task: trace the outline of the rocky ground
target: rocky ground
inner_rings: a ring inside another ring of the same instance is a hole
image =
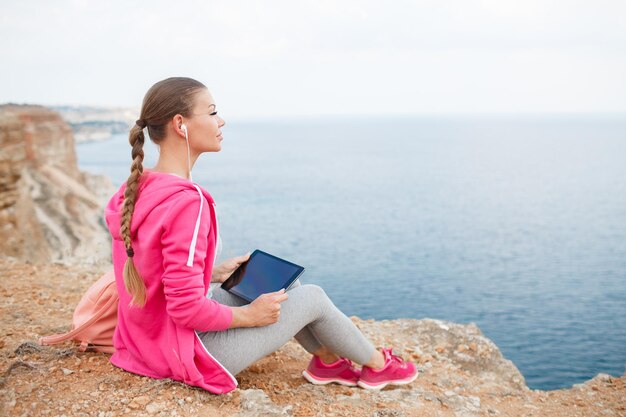
[[[156,380],[131,374],[114,367],[108,361],[108,355],[94,352],[77,353],[70,342],[53,348],[36,345],[39,336],[68,330],[73,310],[85,289],[96,280],[106,267],[57,265],[33,266],[5,259],[0,261],[0,416],[113,416],[125,414],[167,416],[250,416],[265,415],[312,416],[626,416],[626,375],[619,378],[602,375],[570,389],[553,391],[530,390],[513,364],[502,357],[498,348],[473,325],[463,325],[433,320],[364,321],[354,317],[354,322],[379,346],[393,345],[396,351],[419,364],[421,376],[409,386],[387,388],[378,392],[340,386],[314,386],[304,380],[300,373],[309,360],[306,352],[293,341],[238,375],[240,388],[231,393],[219,396],[169,380]]]

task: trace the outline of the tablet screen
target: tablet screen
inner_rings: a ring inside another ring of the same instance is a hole
[[[287,289],[303,272],[304,268],[300,266],[259,250],[255,250],[251,255],[248,261],[240,266],[222,285],[222,288],[251,302],[260,295],[266,293],[274,292],[283,288]]]

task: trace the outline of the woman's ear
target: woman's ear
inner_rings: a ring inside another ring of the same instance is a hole
[[[184,138],[186,137],[187,130],[187,126],[185,125],[183,116],[179,114],[177,114],[172,118],[172,122],[173,128],[176,133]]]

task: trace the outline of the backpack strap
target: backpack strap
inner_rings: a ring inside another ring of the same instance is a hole
[[[107,353],[111,353],[111,354],[115,352],[115,348],[113,346],[97,345],[88,343],[90,342],[85,341],[81,341],[81,342],[78,348],[78,351],[83,352],[90,348],[94,349],[95,351]]]
[[[67,340],[73,339],[75,336],[90,326],[99,319],[104,313],[108,311],[113,304],[119,300],[115,297],[111,297],[95,314],[82,324],[76,328],[66,333],[42,337],[38,340],[40,345],[52,345],[61,343]],[[87,342],[81,342],[81,348],[83,347],[83,343],[89,343]],[[86,350],[86,346],[85,348],[80,350]]]

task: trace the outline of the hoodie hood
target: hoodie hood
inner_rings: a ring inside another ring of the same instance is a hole
[[[210,194],[194,183],[177,175],[145,170],[139,181],[139,188],[131,223],[131,237],[135,237],[138,230],[152,211],[162,203],[176,196],[176,194],[191,190],[197,193],[200,200],[200,209],[195,224],[196,224],[193,236],[189,236],[190,244],[189,259],[193,259],[193,253],[199,227],[202,210],[205,209],[203,196],[210,205],[215,204]],[[115,194],[111,197],[105,209],[105,219],[111,235],[114,240],[122,240],[120,229],[126,183],[123,183]]]

